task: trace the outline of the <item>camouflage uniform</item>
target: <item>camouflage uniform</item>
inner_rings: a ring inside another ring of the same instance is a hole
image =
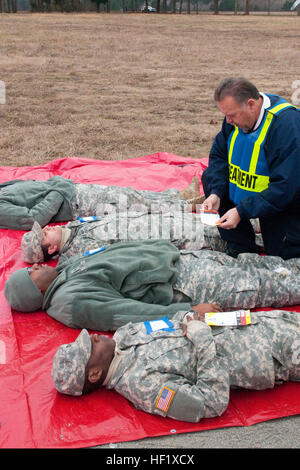
[[[203,225],[200,218],[200,214],[188,212],[168,213],[147,213],[127,212],[114,215],[107,216],[98,221],[84,222],[76,221],[68,223],[66,227],[72,231],[68,240],[61,250],[60,255],[64,260],[76,254],[82,254],[89,250],[98,248],[105,244],[110,244],[121,241],[136,240],[159,239],[166,239],[171,241],[174,245],[180,249],[187,249],[200,250],[204,248],[215,250],[224,251],[225,245],[218,232],[217,227],[213,226]]]
[[[296,313],[278,311],[252,313],[252,325],[240,327],[210,327],[203,322],[193,321],[188,323],[187,337],[183,336],[181,323],[186,313],[182,311],[177,313],[172,319],[173,328],[169,330],[160,330],[148,334],[144,323],[134,324],[130,323],[118,329],[113,337],[116,342],[116,355],[121,355],[121,362],[113,375],[105,385],[108,389],[114,389],[129,400],[138,408],[147,412],[186,421],[197,422],[202,418],[207,418],[221,415],[228,407],[230,387],[234,387],[260,390],[273,388],[275,383],[289,380],[300,381],[300,315]]]
[[[300,259],[283,260],[281,257],[261,256],[250,253],[240,254],[237,259],[220,252],[205,250],[199,251],[181,251],[179,260],[176,260],[177,278],[173,286],[178,301],[185,301],[190,298],[192,305],[215,302],[221,307],[223,311],[242,308],[250,309],[256,307],[281,307],[289,305],[296,305],[300,303]]]
[[[79,217],[84,217],[92,215],[102,215],[106,213],[124,212],[128,209],[139,211],[145,209],[149,211],[153,210],[168,211],[172,210],[179,211],[188,207],[188,202],[180,198],[180,194],[179,190],[175,189],[166,190],[161,192],[157,192],[144,190],[138,190],[128,187],[106,186],[95,184],[89,184],[75,183],[75,195],[72,204],[74,218]]]

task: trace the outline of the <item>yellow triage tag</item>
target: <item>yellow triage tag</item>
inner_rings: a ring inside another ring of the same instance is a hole
[[[208,325],[215,326],[245,326],[251,324],[251,317],[250,310],[236,310],[238,311],[226,312],[213,312],[205,313],[205,321]]]

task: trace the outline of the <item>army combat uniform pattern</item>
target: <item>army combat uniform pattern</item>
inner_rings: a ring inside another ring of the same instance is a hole
[[[223,311],[242,308],[250,309],[256,307],[282,307],[290,305],[296,305],[300,303],[300,262],[299,258],[284,260],[280,257],[262,256],[251,253],[240,254],[236,259],[220,252],[205,250],[190,252],[185,250],[180,252],[180,258],[176,261],[177,277],[173,287],[177,291],[176,298],[182,302],[189,298],[194,306],[199,303],[217,303]]]
[[[68,223],[66,226],[71,232],[69,238],[60,252],[61,258],[66,259],[76,254],[84,254],[86,251],[96,249],[106,244],[111,244],[119,241],[157,239],[163,239],[170,240],[177,248],[181,249],[200,250],[205,248],[224,252],[225,244],[221,238],[216,226],[203,225],[200,214],[188,212],[168,213],[150,213],[126,212],[113,215],[105,216],[99,220],[95,221],[84,222],[76,221]]]
[[[136,408],[152,413],[185,421],[196,422],[202,419],[221,415],[228,407],[230,387],[261,390],[273,388],[275,383],[289,380],[300,381],[300,315],[296,313],[277,311],[252,313],[252,325],[240,327],[211,327],[201,321],[191,321],[188,325],[187,337],[183,336],[182,323],[186,312],[180,311],[171,320],[173,328],[148,333],[144,323],[126,325],[118,329],[114,335],[116,343],[116,354],[122,357],[120,364],[105,386],[110,389],[114,389],[134,404]]]
[[[92,215],[102,215],[106,213],[110,214],[118,212],[123,212],[129,209],[133,211],[139,211],[147,209],[150,213],[151,210],[168,211],[172,210],[179,211],[188,207],[187,201],[180,198],[180,192],[176,189],[171,189],[160,192],[149,191],[145,190],[138,190],[128,187],[106,186],[95,184],[88,184],[76,183],[74,199],[72,203],[74,218],[79,217],[86,217]]]

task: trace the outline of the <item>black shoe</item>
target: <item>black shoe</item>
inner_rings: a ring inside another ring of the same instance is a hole
[[[244,250],[240,249],[240,250],[232,248],[227,246],[225,250],[225,253],[229,256],[234,257],[232,258],[237,258],[239,254],[246,253],[253,253],[258,254],[260,253],[260,249],[257,245],[256,248],[254,251],[246,250],[246,249]]]
[[[227,247],[225,250],[225,254],[234,258],[237,258],[240,253],[241,253],[243,252]]]

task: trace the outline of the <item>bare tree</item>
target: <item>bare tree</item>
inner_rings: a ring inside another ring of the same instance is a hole
[[[214,0],[214,13],[216,16],[219,12],[219,0]]]
[[[17,11],[17,0],[6,0],[7,8],[7,12],[10,13],[16,13]]]
[[[246,0],[245,3],[245,15],[249,15],[250,9],[250,0]]]

